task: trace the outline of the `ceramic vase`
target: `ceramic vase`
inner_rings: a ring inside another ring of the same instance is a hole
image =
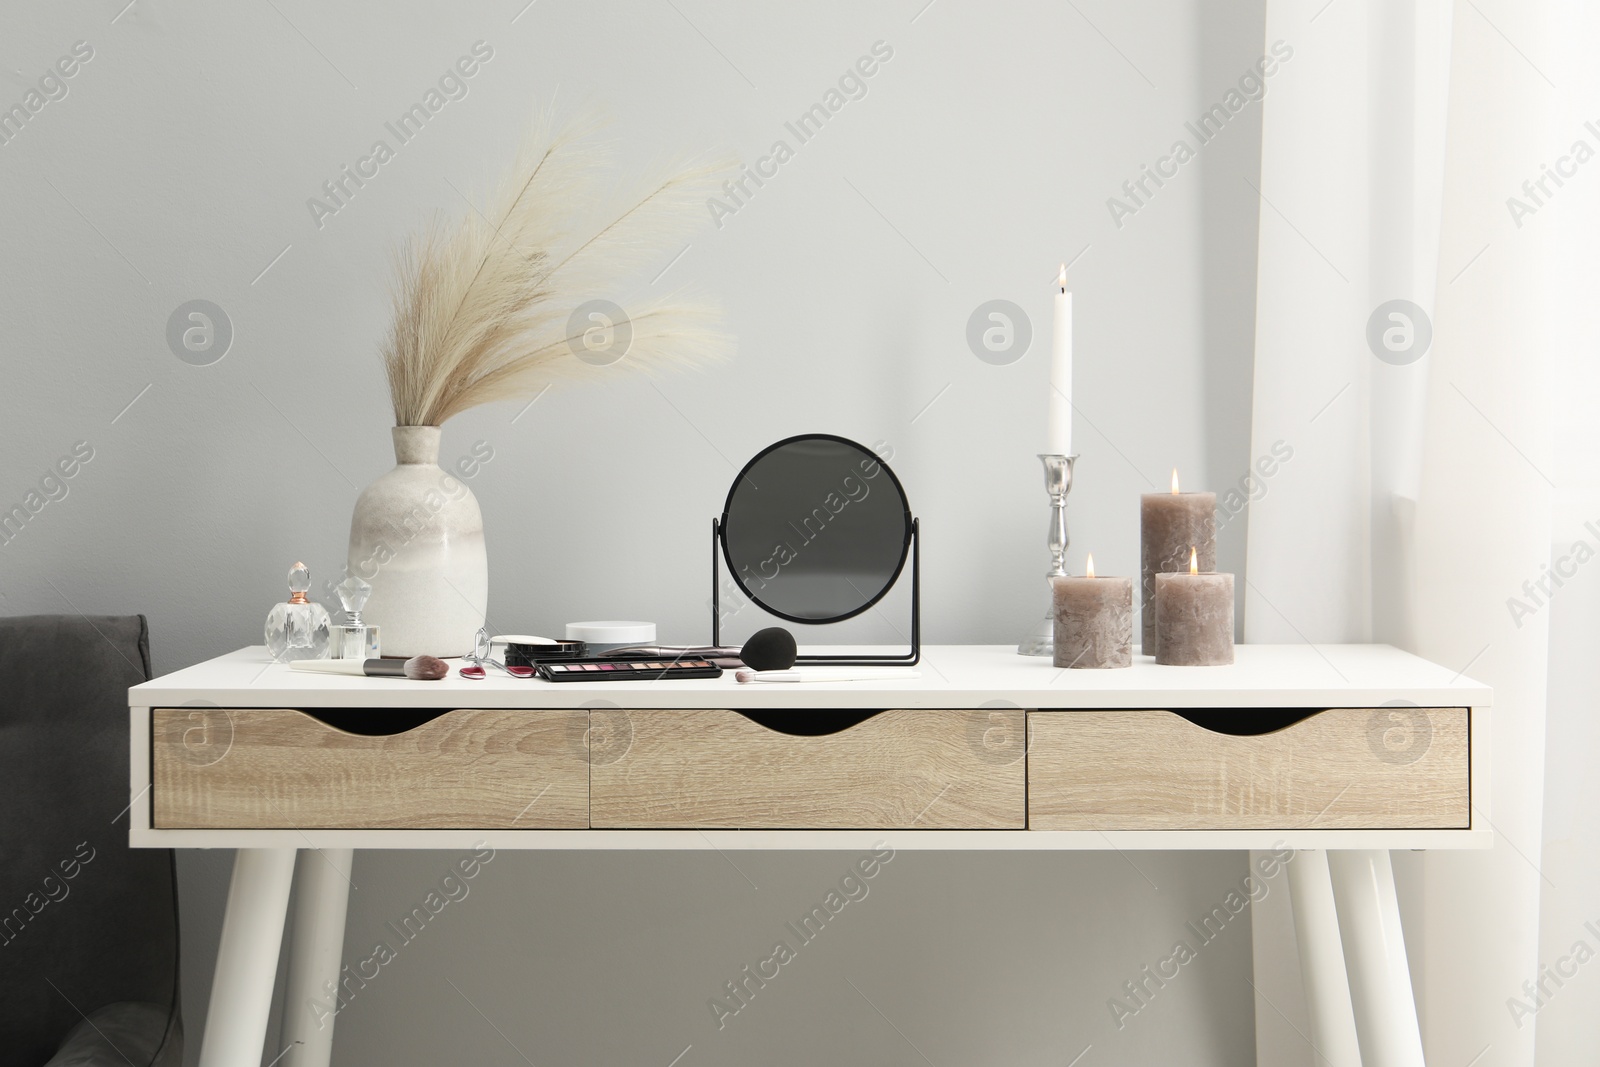
[[[457,656],[472,647],[474,634],[485,624],[488,584],[486,550],[481,513],[477,500],[462,481],[438,466],[441,431],[439,427],[401,426],[392,430],[397,466],[367,487],[358,499],[352,516],[347,565],[349,574],[359,576],[373,587],[363,614],[368,622],[382,626],[384,656],[409,658],[416,655]]]

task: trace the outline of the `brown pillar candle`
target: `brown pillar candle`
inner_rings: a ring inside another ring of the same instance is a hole
[[[1095,577],[1092,556],[1088,560],[1086,577],[1053,577],[1054,631],[1053,636],[1054,666],[1066,668],[1122,668],[1131,666],[1133,592],[1131,577]]]
[[[1198,553],[1199,571],[1208,572],[1216,569],[1216,496],[1211,492],[1180,493],[1177,472],[1174,468],[1170,493],[1143,494],[1141,498],[1141,652],[1147,655],[1159,655],[1154,597],[1156,573],[1186,572],[1192,547]]]
[[[1154,612],[1158,634],[1157,663],[1178,666],[1208,666],[1233,664],[1234,660],[1234,575],[1227,573],[1200,573],[1192,561],[1189,573],[1160,573],[1155,576]]]

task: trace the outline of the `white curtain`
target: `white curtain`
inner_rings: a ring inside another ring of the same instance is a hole
[[[1540,866],[1549,883],[1541,883],[1540,959],[1555,975],[1543,974],[1549,995],[1532,998],[1537,1026],[1537,1063],[1544,1067],[1596,1062],[1596,1020],[1600,1018],[1600,963],[1588,962],[1573,976],[1578,945],[1600,952],[1600,799],[1600,776],[1592,771],[1600,751],[1600,723],[1595,700],[1600,681],[1600,554],[1579,566],[1579,546],[1600,549],[1600,368],[1595,339],[1600,333],[1594,318],[1594,294],[1600,291],[1600,263],[1593,248],[1575,250],[1568,260],[1575,268],[1558,280],[1557,298],[1586,315],[1587,344],[1576,350],[1584,354],[1563,366],[1553,406],[1558,415],[1554,478],[1559,488],[1551,558],[1564,582],[1548,604],[1551,622],[1550,693],[1547,722],[1544,840]],[[1593,194],[1573,202],[1562,223],[1563,234],[1577,244],[1600,232],[1600,197]],[[1594,40],[1600,13],[1589,15],[1587,40]],[[1589,82],[1590,100],[1600,78],[1598,71]],[[1519,1013],[1530,1003],[1518,989]]]
[[[1281,439],[1296,449],[1250,512],[1245,634],[1250,642],[1387,641],[1470,675],[1495,687],[1489,817],[1497,832],[1490,851],[1396,857],[1409,948],[1429,1063],[1481,1067],[1534,1064],[1534,1018],[1514,1019],[1506,1003],[1538,969],[1541,843],[1548,611],[1513,619],[1506,603],[1550,562],[1552,475],[1551,368],[1569,341],[1573,309],[1557,306],[1552,274],[1561,267],[1560,227],[1515,226],[1506,201],[1581,130],[1565,129],[1546,64],[1557,62],[1556,24],[1548,5],[1484,0],[1268,0],[1266,41],[1283,39],[1296,49],[1264,102],[1253,444],[1259,454]],[[1258,999],[1258,1051],[1263,1065],[1320,1063],[1303,1036],[1309,1029],[1285,914],[1268,906],[1255,917]],[[1329,1060],[1349,1044],[1336,1032],[1324,1041]]]
[[[1600,955],[1577,968],[1578,945],[1600,954],[1600,779],[1593,769],[1600,755],[1600,723],[1594,696],[1600,689],[1600,491],[1600,254],[1595,238],[1600,232],[1600,69],[1593,61],[1594,44],[1600,40],[1600,9],[1574,1],[1563,5],[1555,22],[1560,35],[1534,58],[1552,81],[1543,87],[1557,114],[1557,127],[1537,162],[1550,165],[1564,184],[1544,183],[1551,193],[1531,216],[1517,206],[1522,226],[1512,231],[1519,237],[1537,231],[1551,258],[1544,312],[1551,316],[1545,341],[1555,358],[1551,388],[1541,407],[1552,417],[1556,438],[1550,476],[1557,488],[1550,560],[1559,580],[1541,613],[1549,616],[1550,644],[1544,831],[1540,861],[1540,966],[1550,971],[1521,976],[1517,989],[1507,991],[1527,1029],[1535,1028],[1539,1067],[1597,1062],[1597,1021],[1600,1010]],[[1549,994],[1527,999],[1520,982],[1542,980]],[[1530,1002],[1538,1011],[1531,1017],[1521,1013]],[[1543,176],[1542,169],[1522,175],[1524,180]]]

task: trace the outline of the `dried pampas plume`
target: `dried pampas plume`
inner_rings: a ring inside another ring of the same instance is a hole
[[[609,214],[598,211],[596,197],[610,154],[592,139],[592,125],[570,125],[552,134],[547,120],[533,130],[487,211],[470,210],[454,227],[433,229],[408,244],[399,257],[393,329],[383,351],[397,425],[436,426],[474,406],[500,400],[531,400],[557,381],[591,379],[629,369],[647,373],[698,366],[727,357],[733,348],[716,308],[667,298],[626,306],[613,289],[642,270],[659,265],[698,223],[703,205],[725,166],[678,167],[650,180]],[[594,334],[609,321],[574,313],[596,298],[624,305],[627,323],[610,323],[611,333]],[[620,344],[618,326],[632,333],[623,357],[585,358],[597,337]]]

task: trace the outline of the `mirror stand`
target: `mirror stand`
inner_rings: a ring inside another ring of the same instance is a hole
[[[906,666],[918,664],[920,657],[920,595],[919,520],[912,518],[910,532],[911,609],[909,652],[904,653],[868,654],[802,654],[797,657],[797,664],[848,666]],[[711,646],[721,646],[720,613],[722,525],[719,519],[714,518],[712,524],[712,590],[711,603],[712,623]],[[825,625],[791,617],[788,621],[817,625]]]

